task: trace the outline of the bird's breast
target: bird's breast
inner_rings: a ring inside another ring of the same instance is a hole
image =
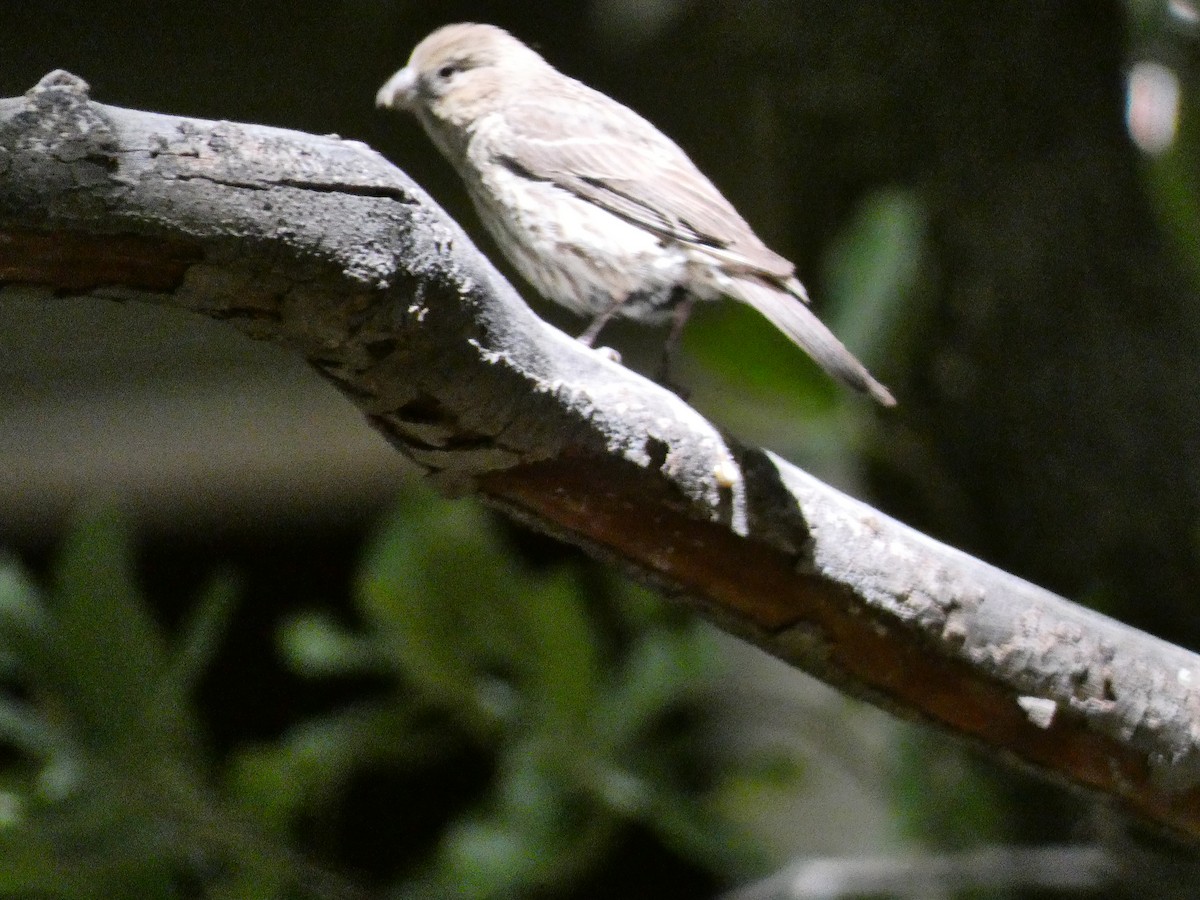
[[[530,178],[501,164],[476,168],[467,184],[480,216],[503,253],[538,292],[549,299],[582,315],[596,315],[621,300],[623,316],[652,321],[666,318],[678,286],[688,283],[692,266],[688,252],[681,245],[665,243],[661,237],[627,221],[549,181]]]

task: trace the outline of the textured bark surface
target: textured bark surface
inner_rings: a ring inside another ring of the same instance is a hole
[[[423,191],[363,144],[255,126],[192,120],[113,108],[91,102],[83,81],[55,72],[22,98],[0,101],[0,293],[42,291],[49,308],[81,294],[173,305],[215,318],[301,354],[345,393],[394,444],[449,490],[474,493],[527,522],[642,574],[723,627],[831,683],[909,717],[930,721],[1062,780],[1111,794],[1127,809],[1195,840],[1200,828],[1200,658],[1051,594],[926,537],[817,481],[767,452],[736,444],[675,396],[542,323]]]

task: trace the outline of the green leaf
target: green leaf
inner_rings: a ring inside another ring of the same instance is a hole
[[[539,726],[559,733],[564,741],[587,740],[587,724],[602,686],[602,672],[595,623],[590,620],[584,607],[578,582],[571,572],[562,572],[535,583],[529,583],[520,602],[510,605],[512,616],[510,628],[520,631],[524,652],[512,663],[521,667],[523,678],[520,687],[526,697],[538,704]]]
[[[925,206],[915,192],[898,188],[886,188],[869,195],[861,204],[853,220],[832,245],[826,261],[828,296],[824,309],[825,322],[870,368],[872,362],[883,359],[883,351],[896,329],[906,297],[916,283],[921,271],[924,254],[926,219]]]
[[[893,754],[895,771],[892,783],[895,800],[892,808],[902,837],[951,849],[959,849],[1003,838],[1006,808],[1003,786],[994,770],[980,765],[961,747],[952,743],[947,736],[905,725],[899,731]]]
[[[16,673],[25,669],[51,677],[57,670],[51,646],[50,631],[41,596],[18,562],[0,554],[0,647],[4,652],[6,670]]]
[[[368,554],[360,580],[359,603],[364,615],[385,641],[384,646],[397,670],[433,697],[450,706],[475,706],[475,667],[461,644],[469,623],[460,602],[466,593],[459,582],[463,575],[483,567],[477,547],[478,538],[462,531],[448,514],[411,516],[413,510],[405,509],[387,525]],[[433,577],[434,562],[429,555],[436,546],[444,579]]]
[[[146,738],[145,712],[153,705],[166,664],[165,642],[134,587],[129,533],[118,517],[110,513],[86,517],[68,536],[55,569],[55,583],[49,599],[54,626],[54,650],[60,670],[57,680],[61,699],[69,704],[84,741],[94,748],[128,749],[133,745],[144,751]]]
[[[37,757],[47,757],[70,742],[68,737],[50,723],[38,710],[12,698],[0,694],[0,742],[29,755]]]
[[[644,817],[645,822],[659,835],[667,846],[672,848],[683,858],[692,860],[714,872],[743,877],[761,874],[768,864],[765,853],[749,833],[734,826],[702,799],[660,790],[655,795]]]
[[[512,676],[515,661],[520,659],[526,645],[513,617],[514,605],[522,601],[518,587],[526,577],[497,544],[489,520],[474,506],[431,501],[425,504],[406,503],[386,525],[368,553],[359,582],[358,603],[364,617],[378,634],[380,654],[430,701],[444,709],[481,740],[490,740],[501,720],[512,713],[511,698],[502,681]]]
[[[191,695],[200,679],[213,661],[225,636],[237,601],[239,589],[238,581],[231,571],[221,571],[211,578],[171,648],[163,681],[164,687],[181,703]]]
[[[597,731],[616,754],[618,747],[635,741],[658,718],[689,694],[697,694],[715,670],[715,651],[711,639],[690,621],[682,630],[665,630],[651,631],[639,637],[629,651],[615,683],[603,697],[598,698],[593,714]]]
[[[555,885],[565,884],[595,864],[612,842],[618,820],[607,810],[588,802],[566,770],[552,736],[519,741],[508,746],[503,754],[495,792],[487,810],[456,825],[440,846],[434,870],[436,880],[448,894],[477,898],[524,897]]]
[[[323,717],[307,720],[289,730],[280,741],[238,750],[228,775],[229,793],[260,819],[275,828],[288,824],[299,811],[329,802],[355,772],[382,762],[410,770],[446,752],[451,740],[445,734],[420,723],[413,711],[382,703],[361,703]]]
[[[835,406],[835,391],[817,366],[788,339],[757,313],[741,304],[724,303],[712,308],[706,304],[694,314],[684,335],[684,347],[708,368],[721,375],[720,386],[697,385],[705,390],[699,409],[721,408],[734,402],[745,403],[747,392],[756,397],[784,394],[791,401],[804,407],[806,414],[818,414]]]
[[[312,611],[293,616],[286,620],[279,630],[277,642],[285,662],[292,671],[309,678],[354,675],[380,671],[381,663],[374,642],[370,637],[349,630],[335,621],[327,613]]]

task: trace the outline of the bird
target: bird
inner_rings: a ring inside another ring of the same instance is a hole
[[[377,91],[376,106],[412,113],[461,178],[481,220],[504,255],[540,295],[592,321],[578,339],[590,346],[613,317],[671,326],[664,359],[668,358],[695,303],[729,298],[752,306],[834,378],[890,407],[895,399],[815,315],[792,263],[766,246],[731,204],[678,145],[632,109],[557,70],[537,52],[499,26],[461,22],[438,28],[417,44],[406,64]]]

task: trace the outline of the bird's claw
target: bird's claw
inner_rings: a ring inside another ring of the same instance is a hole
[[[594,352],[606,359],[617,364],[621,364],[622,360],[620,352],[614,348],[605,346],[592,348]]]

